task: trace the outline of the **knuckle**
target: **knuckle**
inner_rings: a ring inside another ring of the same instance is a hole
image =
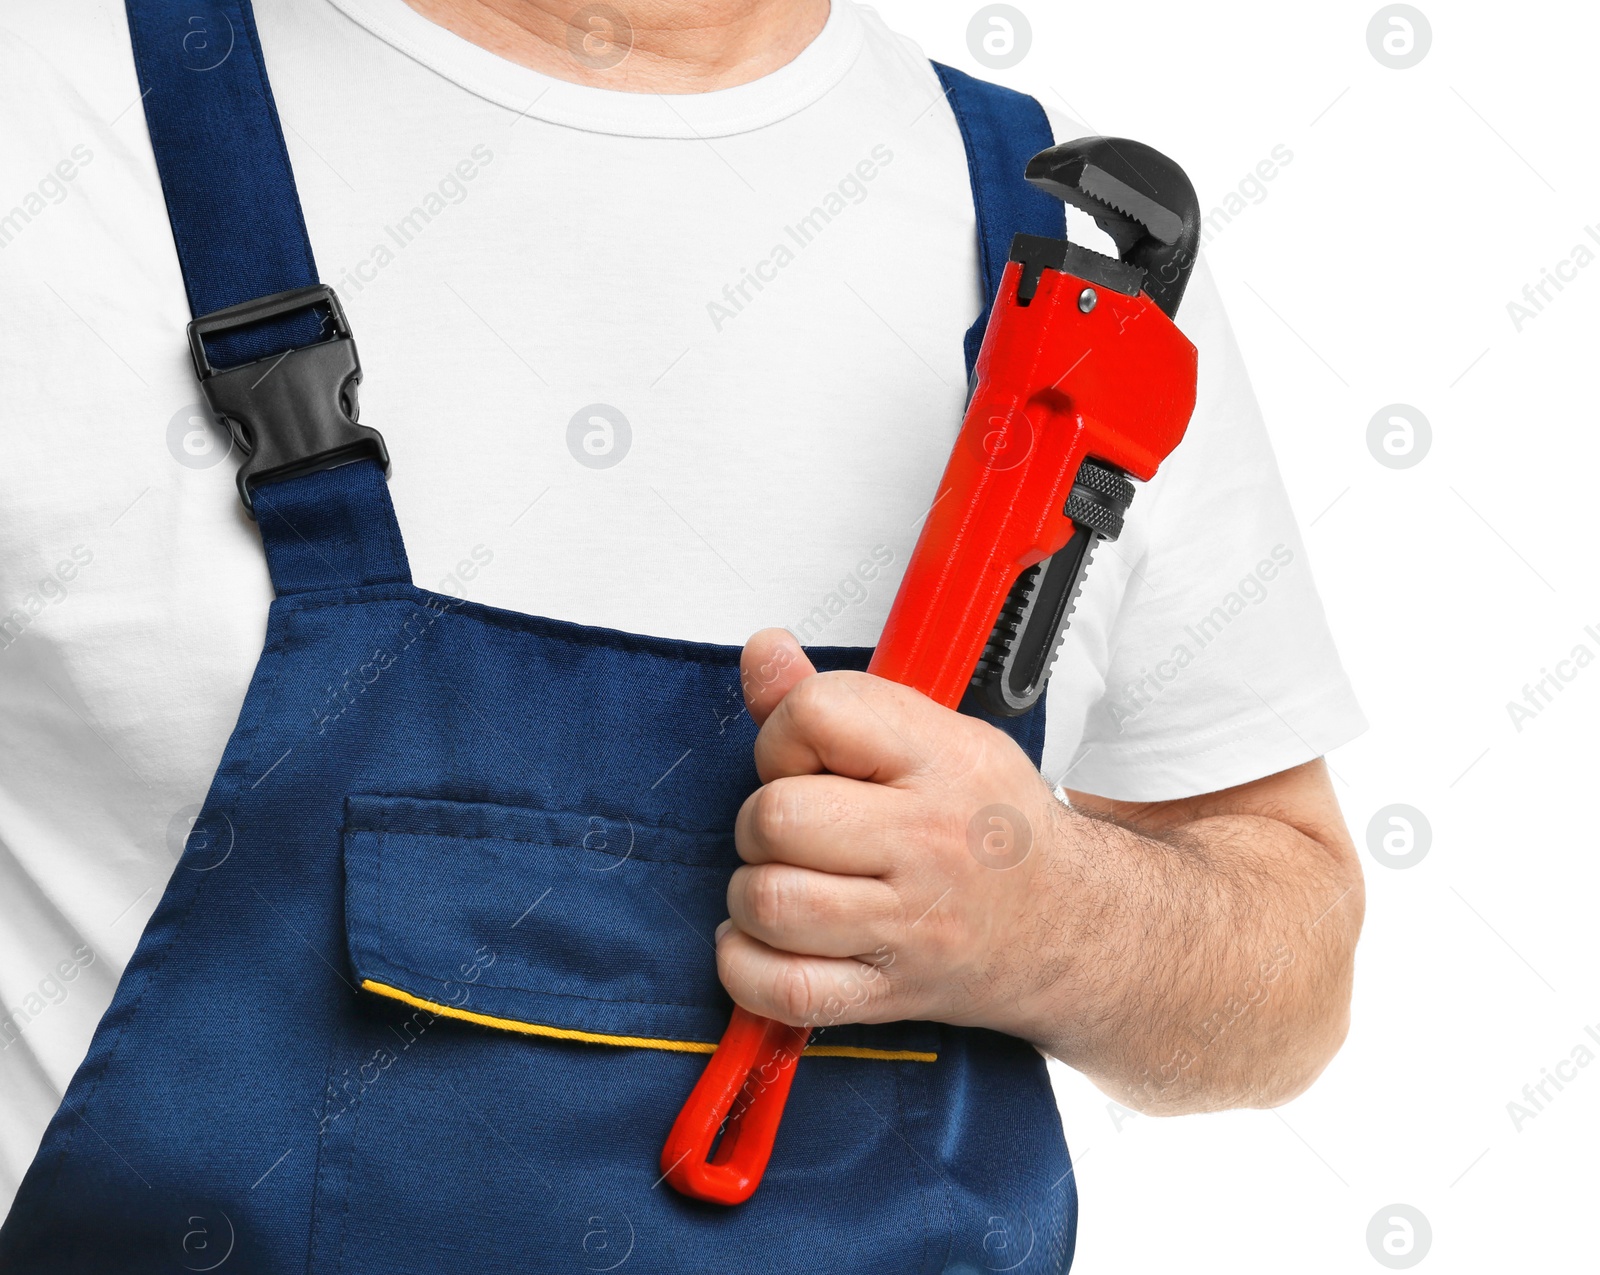
[[[805,678],[790,689],[783,702],[795,723],[803,731],[808,731],[826,723],[838,710],[844,688],[836,674],[822,673]]]
[[[746,903],[752,919],[760,926],[769,931],[778,931],[792,919],[801,906],[804,892],[796,876],[780,867],[770,865],[752,869],[746,883]]]
[[[983,722],[963,717],[948,721],[948,728],[943,732],[941,740],[941,767],[962,779],[976,779],[989,773],[996,742],[1008,739],[999,729]]]
[[[777,976],[773,989],[774,1004],[786,1021],[797,1023],[808,1021],[812,1013],[815,993],[811,971],[804,962],[788,962]]]
[[[757,839],[768,847],[780,845],[799,823],[800,796],[795,786],[779,779],[770,782],[757,791],[752,800],[750,816],[752,829]]]

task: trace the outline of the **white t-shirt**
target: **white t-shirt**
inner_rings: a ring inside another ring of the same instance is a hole
[[[924,54],[849,0],[837,0],[824,32],[794,62],[756,83],[696,96],[628,95],[556,81],[498,58],[432,25],[395,0],[258,0],[260,33],[321,276],[340,291],[363,357],[362,420],[384,432],[393,458],[391,489],[418,584],[502,607],[670,637],[739,643],[760,626],[790,624],[808,642],[870,645],[876,638],[958,427],[966,388],[960,338],[980,306],[970,188],[960,136]],[[188,314],[119,5],[0,3],[0,618],[0,1208],[9,1200],[165,883],[234,721],[259,649],[270,592],[258,538],[232,488],[237,460],[204,421],[183,337]],[[1098,553],[1049,692],[1045,774],[1069,787],[1143,801],[1215,790],[1302,763],[1348,740],[1364,725],[1333,648],[1254,397],[1203,261],[1179,317],[1201,354],[1199,403],[1186,441],[1134,502],[1123,539]],[[1053,113],[1057,141],[1083,131]]]

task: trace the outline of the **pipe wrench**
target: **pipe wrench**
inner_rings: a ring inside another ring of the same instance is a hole
[[[1026,180],[1090,215],[1118,249],[1114,258],[1063,239],[1017,234],[990,314],[961,428],[868,670],[920,691],[941,704],[1013,717],[1029,711],[1043,695],[1096,543],[1119,536],[1135,492],[1132,480],[1148,481],[1184,436],[1196,399],[1197,352],[1173,321],[1199,247],[1199,206],[1191,184],[1177,164],[1146,145],[1122,139],[1088,138],[1046,149],[1028,161]],[[666,1181],[686,1196],[725,1204],[741,1203],[755,1191],[768,1162],[794,1072],[810,1032],[735,1009],[727,1031],[669,1134],[660,1162]]]

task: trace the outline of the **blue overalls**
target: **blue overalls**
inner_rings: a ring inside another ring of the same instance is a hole
[[[0,1268],[12,1275],[200,1271],[381,1275],[587,1271],[772,1273],[1064,1271],[1072,1258],[1075,1184],[1043,1058],[1017,1038],[923,1022],[823,1030],[799,1067],[771,1165],[754,1199],[732,1210],[682,1198],[658,1180],[661,1142],[725,1024],[732,1004],[716,979],[712,932],[725,915],[735,811],[756,786],[749,715],[708,728],[739,690],[738,648],[608,631],[464,602],[414,587],[375,443],[359,428],[317,469],[250,488],[275,592],[262,655],[200,817],[0,1233]],[[247,0],[219,2],[238,41],[230,58],[201,74],[183,64],[190,8],[159,0],[127,0],[145,107],[192,311],[198,316],[318,282]],[[278,393],[257,431],[251,465],[308,447],[309,421],[350,420],[354,385],[338,401],[349,332],[328,295],[211,324],[195,339],[205,371],[249,363],[253,394]],[[938,66],[968,152],[986,300],[992,300],[1013,232],[1061,236],[1062,205],[1021,182],[1024,161],[1053,140],[1035,101]],[[818,668],[865,668],[866,648],[813,648]],[[1043,709],[1006,725],[1038,763]],[[984,321],[967,339],[969,371]]]

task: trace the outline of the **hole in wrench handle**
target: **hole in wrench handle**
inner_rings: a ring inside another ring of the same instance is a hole
[[[661,1166],[665,1180],[682,1195],[728,1206],[745,1202],[754,1193],[767,1166],[798,1061],[810,1035],[810,1028],[789,1026],[735,1007],[726,1032],[674,1123],[662,1151]]]

